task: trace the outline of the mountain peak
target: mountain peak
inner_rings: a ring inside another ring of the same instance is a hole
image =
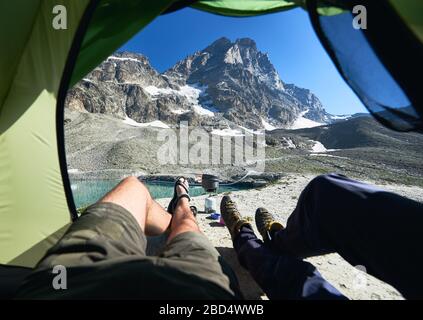
[[[176,80],[174,75],[178,74],[179,78],[191,83],[200,83],[206,85],[214,85],[219,82],[231,82],[235,79],[241,83],[242,82],[245,87],[249,86],[254,87],[258,84],[266,86],[268,90],[283,91],[283,83],[267,54],[263,53],[257,49],[256,42],[250,38],[240,38],[232,41],[225,37],[222,37],[216,40],[205,49],[197,52],[181,61],[166,73]]]
[[[231,40],[224,36],[223,36],[219,38],[213,42],[212,42],[211,46],[221,44],[231,43]]]
[[[236,44],[243,47],[251,47],[255,49],[257,49],[256,43],[253,39],[249,38],[240,38],[235,41],[235,45]]]
[[[252,49],[256,51],[257,51],[257,47],[256,43],[253,39],[249,38],[241,38],[237,39],[233,42],[229,39],[226,37],[221,37],[209,45],[205,50],[210,52],[218,50],[219,51],[226,51],[230,49],[231,48],[235,47],[243,49]]]
[[[222,37],[218,39],[217,39],[206,48],[205,51],[211,51],[209,52],[216,51],[217,48],[219,51],[223,49],[223,50],[227,50],[228,48],[232,46],[232,42],[227,38],[226,37]]]

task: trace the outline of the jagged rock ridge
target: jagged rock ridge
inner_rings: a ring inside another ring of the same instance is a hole
[[[310,123],[329,123],[332,117],[326,112],[318,98],[307,89],[300,88],[292,84],[285,84],[280,78],[268,55],[258,50],[255,41],[246,37],[232,42],[226,38],[220,38],[203,50],[198,51],[175,64],[172,68],[161,74],[150,65],[148,58],[140,54],[126,52],[113,54],[69,91],[66,105],[69,109],[87,112],[108,114],[123,119],[129,118],[142,123],[159,120],[170,125],[186,120],[195,125],[209,126],[213,128],[237,125],[252,129],[298,126],[298,119],[306,118]]]

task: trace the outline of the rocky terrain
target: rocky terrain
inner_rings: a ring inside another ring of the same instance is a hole
[[[266,169],[272,171],[305,172],[302,167],[310,169],[317,173],[336,171],[360,179],[371,179],[385,183],[402,183],[413,185],[423,186],[423,171],[422,167],[423,151],[423,135],[418,133],[402,133],[391,130],[381,125],[368,115],[360,117],[354,117],[349,120],[317,127],[294,130],[275,130],[267,133],[266,140],[275,148],[268,148],[267,153],[269,158],[278,158],[280,160],[266,163]],[[300,158],[303,153],[304,149],[292,148],[287,152],[286,148],[287,142],[293,141],[296,146],[301,146],[308,142],[313,141],[313,145],[308,156]],[[299,161],[291,161],[297,157]]]
[[[420,166],[423,155],[423,135],[408,133],[398,133],[383,127],[370,117],[357,117],[349,120],[320,127],[294,130],[280,130],[266,131],[265,140],[264,171],[264,177],[278,177],[280,173],[317,174],[331,172],[338,172],[357,179],[372,179],[384,184],[399,183],[410,185],[423,186],[423,171]],[[158,150],[164,142],[157,139],[162,130],[170,130],[159,127],[134,125],[111,116],[66,110],[65,119],[65,141],[68,166],[71,176],[77,178],[119,178],[128,174],[173,176],[182,174],[189,175],[199,174],[204,172],[218,174],[222,179],[235,180],[249,173],[250,167],[244,164],[235,164],[232,160],[229,164],[217,163],[196,164],[188,163],[162,164],[158,158]],[[195,145],[210,144],[210,140],[195,143]],[[229,136],[233,144],[239,143],[233,137]]]
[[[183,121],[188,121],[190,125],[199,125],[213,129],[237,128],[241,126],[250,129],[271,129],[276,127],[291,128],[308,127],[335,121],[340,117],[334,117],[327,113],[319,100],[310,90],[284,83],[266,53],[259,51],[254,40],[247,38],[239,39],[233,42],[226,38],[220,38],[204,49],[196,52],[179,62],[162,74],[153,68],[146,57],[141,54],[125,52],[113,54],[69,91],[66,104],[67,109],[83,112],[107,114],[120,119],[131,119],[140,123],[159,121],[171,126]]]

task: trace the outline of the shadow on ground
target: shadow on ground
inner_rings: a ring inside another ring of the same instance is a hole
[[[232,267],[238,279],[241,291],[246,299],[253,300],[260,300],[264,295],[263,291],[259,287],[250,275],[248,271],[243,268],[239,263],[236,253],[233,248],[225,247],[216,247],[217,250],[228,264]]]

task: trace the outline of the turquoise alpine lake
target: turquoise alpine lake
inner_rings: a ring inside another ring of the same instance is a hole
[[[99,179],[87,180],[73,180],[71,182],[71,187],[76,208],[79,208],[87,206],[97,201],[115,186],[119,183],[120,180],[107,179],[103,180]],[[145,182],[145,183],[154,199],[165,198],[169,198],[173,196],[173,191],[174,185],[172,182],[158,181]],[[221,185],[218,190],[219,193],[226,192],[249,189],[252,185],[237,183],[239,184],[225,185]],[[205,190],[199,185],[190,186],[190,196],[196,196],[206,194]]]

